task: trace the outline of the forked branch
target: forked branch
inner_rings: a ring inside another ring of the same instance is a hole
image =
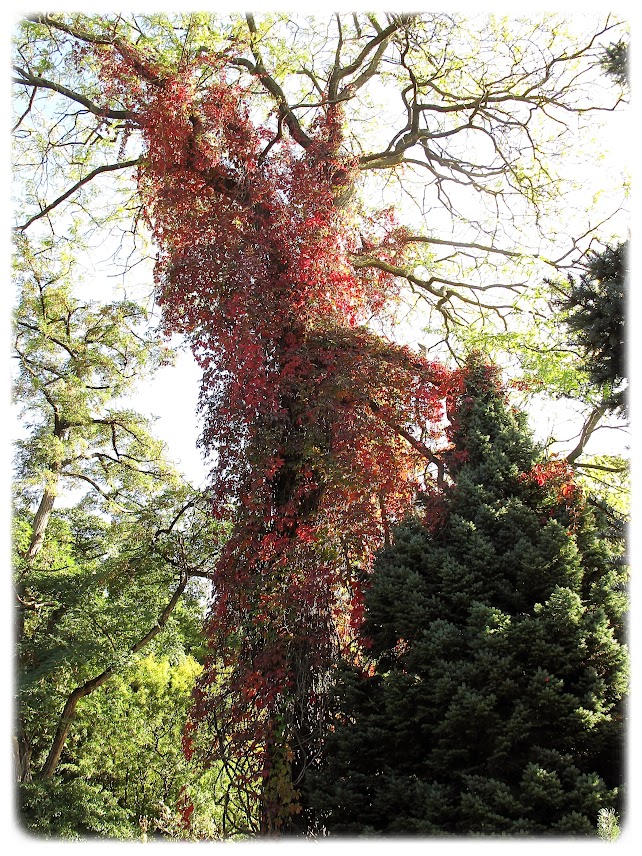
[[[59,205],[96,177],[101,174],[128,168],[139,165],[142,161],[142,158],[138,158],[113,164],[104,165],[97,167],[76,183],[39,212],[31,217],[21,225],[14,227],[14,230],[18,232],[24,232],[33,222],[44,217]]]

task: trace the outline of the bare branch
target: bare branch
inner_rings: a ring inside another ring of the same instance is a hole
[[[20,126],[22,122],[30,112],[32,108],[37,90],[34,86],[31,92],[28,103],[27,107],[11,130],[12,134],[16,132]]]
[[[34,215],[22,225],[14,227],[14,231],[24,232],[32,223],[46,215],[72,195],[83,186],[102,173],[124,169],[139,165],[142,161],[142,158],[138,158],[127,161],[97,167],[86,176],[80,180],[64,193],[38,213]]]
[[[88,476],[81,473],[73,472],[66,472],[62,474],[67,478],[78,479],[87,483],[100,495],[120,511],[131,515],[138,512],[126,508],[115,501],[114,495],[108,493],[94,480]]]
[[[516,309],[511,304],[482,303],[477,297],[467,297],[455,289],[465,289],[471,292],[479,291],[483,292],[501,288],[515,291],[520,285],[514,284],[488,283],[484,285],[477,285],[462,283],[442,277],[433,276],[426,280],[406,269],[372,256],[353,256],[352,265],[356,268],[374,267],[406,280],[412,285],[438,298],[437,308],[441,308],[445,302],[453,298],[473,306],[497,312],[501,309]]]
[[[619,466],[608,466],[603,464],[583,462],[573,464],[576,469],[585,469],[598,470],[602,472],[623,473],[628,471],[628,465],[625,461]]]
[[[566,463],[573,464],[583,452],[592,434],[598,426],[599,422],[608,409],[608,403],[604,402],[594,408],[586,419],[580,434],[579,442],[574,449],[565,457]]]
[[[84,106],[88,111],[97,116],[118,120],[136,120],[136,113],[126,110],[117,110],[98,106],[86,97],[62,85],[41,77],[33,75],[21,67],[13,66],[14,70],[21,76],[13,78],[13,82],[21,85],[34,87],[34,89],[48,89],[58,93]]]
[[[443,239],[419,235],[414,235],[401,238],[404,243],[421,243],[452,247],[459,249],[472,249],[487,253],[501,255],[507,258],[514,258],[519,259],[530,258],[537,259],[550,266],[557,267],[557,263],[542,256],[536,253],[532,254],[514,250],[510,250],[490,245],[486,245],[473,242],[457,241],[453,239]]]

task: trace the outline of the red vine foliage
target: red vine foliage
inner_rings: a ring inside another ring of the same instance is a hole
[[[342,153],[342,114],[337,104],[321,107],[307,149],[252,121],[248,95],[217,66],[205,90],[195,87],[195,67],[161,80],[159,70],[123,53],[104,57],[110,92],[137,112],[145,143],[145,159],[137,175],[146,215],[160,249],[155,275],[167,330],[187,335],[203,372],[201,404],[205,427],[202,442],[214,462],[212,477],[213,513],[232,522],[231,534],[217,567],[208,632],[212,653],[195,694],[193,718],[184,740],[188,755],[206,738],[194,739],[197,724],[211,738],[207,751],[233,765],[238,784],[261,802],[262,832],[276,831],[300,810],[296,788],[314,751],[328,671],[342,646],[347,646],[362,612],[362,581],[374,550],[387,540],[389,527],[411,508],[434,447],[442,437],[443,402],[454,379],[446,369],[375,335],[365,324],[397,295],[394,277],[380,270],[352,269],[350,256],[377,245],[379,256],[396,263],[405,250],[389,214],[358,227],[338,202],[355,181],[356,164]]]
[[[543,495],[542,510],[544,514],[543,521],[549,518],[562,516],[566,521],[570,531],[574,531],[577,524],[582,506],[582,490],[575,480],[574,469],[565,460],[557,459],[552,459],[535,464],[529,472],[522,474],[521,479],[525,484],[537,485]]]

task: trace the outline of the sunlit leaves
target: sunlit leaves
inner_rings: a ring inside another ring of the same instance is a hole
[[[126,300],[109,304],[79,301],[70,287],[76,270],[72,259],[61,256],[55,262],[46,246],[34,248],[21,238],[15,258],[16,278],[20,298],[14,313],[14,348],[16,360],[14,394],[32,433],[18,442],[19,477],[35,485],[49,478],[52,491],[60,477],[66,478],[66,488],[88,485],[98,493],[136,506],[138,491],[174,477],[163,457],[163,445],[151,436],[149,423],[130,409],[117,405],[118,398],[130,392],[145,374],[172,359],[163,342],[148,327],[149,319],[142,306]]]

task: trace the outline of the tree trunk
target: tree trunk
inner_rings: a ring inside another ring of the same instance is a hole
[[[58,764],[63,749],[65,745],[71,724],[74,718],[78,701],[83,697],[91,692],[94,687],[86,690],[87,684],[75,689],[68,697],[58,724],[55,736],[48,756],[40,773],[40,779],[51,779]]]
[[[42,548],[46,531],[56,498],[56,488],[58,481],[58,475],[56,471],[60,467],[54,467],[55,477],[52,485],[46,486],[33,520],[32,535],[29,546],[24,556],[27,563],[31,564]],[[26,783],[32,781],[31,764],[31,745],[28,737],[22,726],[19,716],[16,731],[13,738],[14,744],[14,761],[16,780],[20,783]],[[25,589],[24,580],[18,582],[17,590],[18,600],[18,613],[15,627],[17,644],[20,645],[24,634],[25,608],[21,601]]]
[[[300,831],[302,818],[289,812],[289,798],[296,799],[306,762],[305,752],[311,733],[308,722],[299,713],[307,707],[307,698],[299,698],[296,692],[285,701],[280,711],[287,724],[283,727],[274,725],[268,741],[266,764],[267,775],[262,782],[260,804],[260,836],[274,838]],[[283,459],[282,465],[271,481],[274,517],[279,522],[281,534],[290,539],[296,539],[298,526],[312,520],[318,512],[324,495],[326,484],[322,472],[313,473],[318,486],[305,495],[296,498],[301,479],[301,471],[306,463],[304,450],[308,435],[308,425],[297,401],[289,396],[282,396],[280,405],[287,414],[279,451]],[[302,654],[302,644],[292,641],[285,666],[298,675],[297,686],[310,687],[314,680],[314,670],[306,651]],[[330,435],[328,427],[321,429],[318,439],[319,443],[325,442],[329,449]],[[299,615],[299,627],[305,628],[306,616]]]
[[[39,552],[43,544],[46,531],[56,498],[55,488],[47,487],[44,492],[34,518],[31,541],[28,549],[25,555],[26,562],[31,562]]]
[[[587,418],[582,429],[579,440],[576,446],[566,457],[566,462],[572,465],[582,454],[592,434],[598,426],[602,417],[607,411],[609,406],[607,402],[603,402],[593,409]]]
[[[31,744],[20,722],[17,729],[17,733],[13,738],[13,747],[15,778],[18,783],[27,783],[32,781],[31,766]]]
[[[40,772],[40,779],[51,779],[55,772],[67,739],[71,725],[74,719],[78,702],[103,684],[113,675],[116,670],[115,666],[109,666],[103,672],[72,691],[68,697],[59,720],[55,735],[47,758]],[[143,648],[163,629],[182,594],[186,586],[188,579],[187,573],[182,573],[180,581],[173,595],[154,626],[139,640],[130,649],[130,654],[135,654]]]
[[[32,561],[41,549],[53,507],[56,499],[58,486],[62,469],[61,461],[55,461],[51,464],[49,481],[45,487],[41,500],[33,521],[31,543],[24,557],[28,563]],[[55,411],[54,420],[53,437],[60,441],[64,442],[68,440],[70,427],[68,423],[61,419]]]

